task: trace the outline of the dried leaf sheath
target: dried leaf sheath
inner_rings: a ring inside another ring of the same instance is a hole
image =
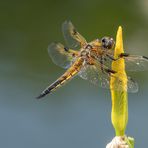
[[[121,91],[117,91],[113,89],[116,82],[116,78],[112,77],[111,80],[110,86],[111,90],[112,104],[112,111],[111,115],[112,123],[115,129],[116,135],[117,136],[123,136],[125,133],[126,126],[128,121],[128,95],[126,89],[127,91],[127,76],[125,70],[125,66],[124,59],[120,59],[116,61],[113,61],[112,64],[112,69],[118,72],[117,75],[117,76],[121,77],[121,81],[122,87],[123,88]],[[124,53],[123,45],[122,34],[122,27],[119,27],[117,33],[116,39],[116,43],[114,53],[114,58],[118,58],[118,56],[122,53]],[[122,77],[121,75],[122,73]]]

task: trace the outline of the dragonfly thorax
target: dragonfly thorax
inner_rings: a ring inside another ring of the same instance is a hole
[[[90,57],[91,51],[93,47],[89,44],[88,44],[83,48],[82,49],[80,53],[81,57],[86,58]]]

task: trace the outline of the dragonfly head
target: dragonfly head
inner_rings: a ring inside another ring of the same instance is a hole
[[[113,48],[115,43],[113,39],[114,38],[108,37],[104,37],[101,39],[102,45],[105,49],[112,49]]]

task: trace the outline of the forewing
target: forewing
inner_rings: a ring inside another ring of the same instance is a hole
[[[144,56],[130,55],[126,57],[124,57],[125,61],[126,70],[129,71],[143,71],[148,70],[148,58]]]
[[[121,73],[120,75],[121,77],[118,77],[117,74],[112,74],[114,73],[106,72],[108,71],[108,67],[104,65],[101,66],[99,62],[96,63],[98,64],[92,65],[87,65],[87,64],[83,67],[79,73],[79,76],[83,79],[90,81],[92,83],[97,86],[101,86],[99,87],[110,89],[110,78],[112,77],[116,78],[115,85],[114,83],[114,88],[112,89],[119,91],[123,91],[122,81],[124,81]],[[133,81],[130,77],[127,77],[126,82],[127,80],[127,91],[130,92],[136,92],[138,91],[138,87],[137,83]],[[103,67],[104,71],[102,73],[101,67]],[[122,77],[122,79],[120,78]]]
[[[120,57],[125,59],[125,66],[127,71],[143,71],[148,70],[148,57],[136,55],[131,55],[126,53],[125,55],[127,56],[124,56]],[[105,64],[109,66],[110,66],[113,60],[110,58],[106,56],[105,57]],[[105,52],[111,57],[114,58],[114,52],[113,50],[109,50]]]
[[[59,66],[66,69],[72,64],[75,59],[74,54],[76,51],[66,49],[61,43],[51,43],[48,47],[48,51],[49,55],[54,63]]]
[[[87,43],[85,39],[82,35],[78,33],[73,24],[69,21],[65,21],[62,25],[62,30],[64,38],[69,48],[75,49],[79,49],[83,46],[81,45],[85,45]]]

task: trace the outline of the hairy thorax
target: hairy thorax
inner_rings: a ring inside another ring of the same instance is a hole
[[[81,49],[80,54],[80,56],[84,59],[85,63],[92,65],[95,58],[95,60],[96,60],[100,58],[102,57],[100,56],[102,56],[104,52],[102,51],[104,50],[99,48],[101,47],[97,46],[93,45],[95,44],[90,43],[86,45]]]

